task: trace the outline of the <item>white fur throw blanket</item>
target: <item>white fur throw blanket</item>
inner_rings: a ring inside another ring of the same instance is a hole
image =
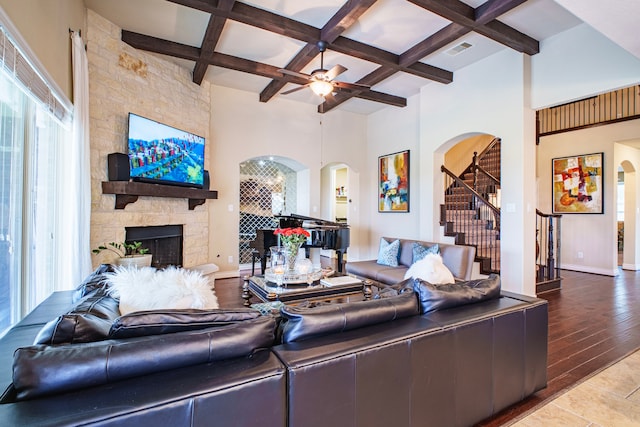
[[[455,283],[453,275],[443,263],[441,255],[433,253],[428,254],[422,259],[412,264],[405,274],[404,278],[418,278],[435,285],[440,284],[451,284]]]
[[[152,267],[116,267],[114,273],[107,273],[107,281],[109,285],[109,295],[120,299],[119,308],[122,315],[136,311],[163,309],[213,309],[218,308],[218,302],[215,293],[210,287],[208,280],[200,272],[174,267],[168,267],[163,270],[157,270]]]

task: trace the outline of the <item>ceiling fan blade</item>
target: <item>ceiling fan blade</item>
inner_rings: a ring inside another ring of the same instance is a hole
[[[359,84],[355,83],[349,83],[337,81],[333,81],[332,84],[336,87],[341,89],[354,90],[366,90],[370,89],[370,86],[368,85]]]
[[[281,95],[286,95],[303,89],[309,86],[309,84],[305,84],[305,85],[300,86],[296,88],[289,90],[286,91],[281,93]]]
[[[333,93],[329,93],[322,98],[322,102],[319,104],[323,104],[325,102],[332,102],[336,99],[335,98]]]
[[[289,75],[303,78],[308,79],[309,79],[312,77],[309,75],[297,72],[291,70],[283,69],[278,69],[278,72]]]
[[[332,80],[338,76],[348,70],[347,69],[347,68],[341,65],[337,64],[324,74],[328,80]]]

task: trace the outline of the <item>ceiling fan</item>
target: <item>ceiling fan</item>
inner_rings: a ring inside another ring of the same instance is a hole
[[[317,44],[320,54],[321,65],[319,69],[312,71],[310,75],[286,69],[278,69],[281,73],[303,78],[308,79],[309,82],[297,88],[282,92],[282,95],[289,94],[308,87],[316,94],[324,98],[331,95],[336,89],[358,90],[369,89],[371,86],[354,83],[347,83],[334,80],[337,76],[347,71],[347,67],[337,64],[329,70],[324,69],[323,55],[327,47],[327,42],[320,40]]]

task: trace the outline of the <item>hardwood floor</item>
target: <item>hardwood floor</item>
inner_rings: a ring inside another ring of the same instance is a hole
[[[507,424],[529,410],[547,401],[574,384],[627,355],[640,347],[640,272],[620,270],[620,276],[613,277],[562,270],[562,290],[541,295],[549,304],[548,383],[547,388],[479,424],[485,427],[494,427]],[[241,290],[242,278],[216,279],[215,288],[221,307],[235,307],[242,306]]]

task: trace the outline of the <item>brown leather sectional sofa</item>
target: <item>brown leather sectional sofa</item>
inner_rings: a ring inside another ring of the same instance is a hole
[[[43,326],[53,319],[60,327],[72,317],[69,312],[96,296],[103,272],[97,271],[76,291],[56,292],[0,339],[0,380],[6,388],[0,404],[0,425],[237,426],[471,426],[546,386],[547,325],[547,303],[542,300],[509,294],[422,315],[421,303],[411,287],[394,288],[387,298],[343,305],[284,308],[281,317],[259,316],[242,309],[216,312],[201,329],[184,328],[184,317],[151,312],[143,320],[146,330],[130,330],[123,335],[90,342],[88,315],[74,317],[79,330],[70,335],[86,342],[31,345],[36,336],[41,343],[52,332]],[[107,319],[118,324],[118,334],[133,324]],[[71,328],[62,328],[60,339],[64,341]],[[164,318],[162,325],[153,321]],[[113,302],[100,298],[107,305]]]

